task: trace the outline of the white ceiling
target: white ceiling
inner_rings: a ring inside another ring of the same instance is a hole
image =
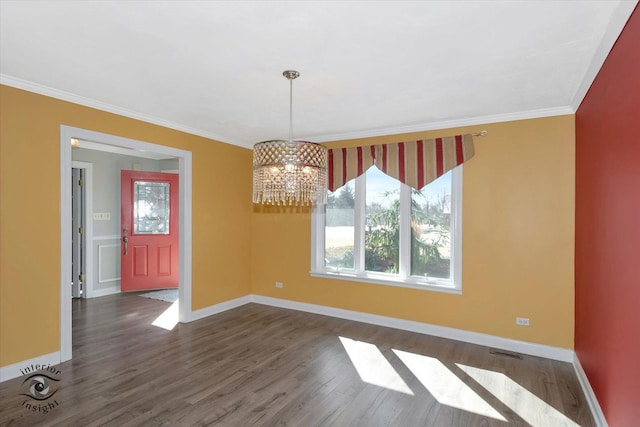
[[[281,74],[286,69],[299,70],[302,76],[294,81],[294,137],[316,142],[562,114],[574,112],[638,1],[275,1],[49,1],[0,1],[0,6],[0,82],[6,84],[246,147],[263,140],[288,137],[289,83]]]

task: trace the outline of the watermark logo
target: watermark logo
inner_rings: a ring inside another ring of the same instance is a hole
[[[22,391],[21,395],[26,397],[21,406],[30,411],[46,414],[59,406],[58,400],[52,399],[57,392],[61,371],[49,365],[34,364],[19,371],[23,374],[24,379],[22,383]]]

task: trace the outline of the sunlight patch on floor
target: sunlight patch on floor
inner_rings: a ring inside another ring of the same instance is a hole
[[[415,395],[381,352],[374,344],[358,341],[343,337],[339,337],[341,342],[359,375],[362,381],[371,384],[410,395]]]
[[[459,409],[503,421],[507,421],[502,415],[475,392],[442,363],[438,359],[418,354],[398,350],[394,349],[393,351],[439,403]]]
[[[528,423],[533,426],[564,426],[577,427],[578,425],[570,419],[547,403],[502,373],[492,371],[460,364],[455,364],[485,388]]]
[[[179,300],[177,300],[153,321],[151,324],[167,330],[171,330],[175,327],[179,320]]]

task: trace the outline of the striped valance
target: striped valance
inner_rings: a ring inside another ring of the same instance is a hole
[[[367,146],[363,147],[337,148],[328,150],[328,187],[331,192],[345,184],[349,181],[361,175],[374,164],[376,149],[377,146]]]
[[[473,157],[474,153],[473,135],[467,134],[456,136],[406,142],[358,147],[329,149],[328,164],[328,186],[330,191],[334,191],[353,179],[364,173],[374,164],[384,173],[397,179],[415,189],[420,189],[443,174]]]

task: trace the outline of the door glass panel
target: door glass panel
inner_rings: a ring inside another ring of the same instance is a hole
[[[169,201],[170,187],[170,183],[138,181],[134,182],[134,233],[139,234],[169,234],[169,227],[170,205]]]

